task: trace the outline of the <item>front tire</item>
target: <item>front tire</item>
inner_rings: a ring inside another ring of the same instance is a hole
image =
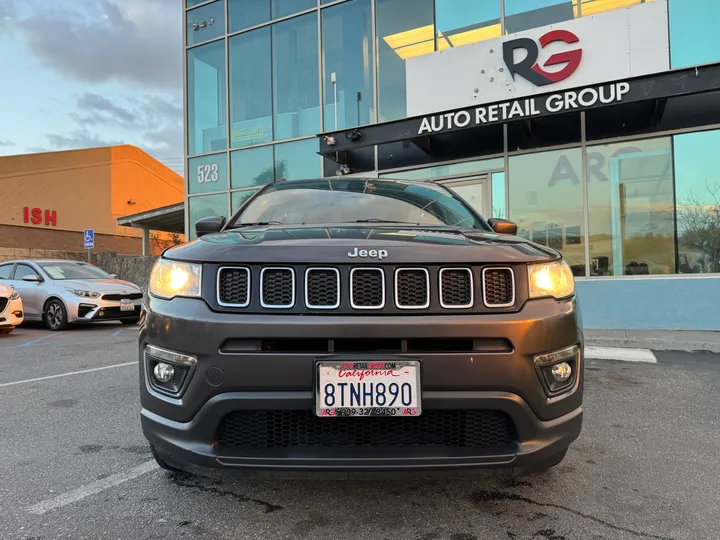
[[[2,327],[4,328],[0,328],[0,335],[9,335],[14,329],[14,327]]]
[[[66,308],[60,300],[53,299],[47,303],[44,314],[44,322],[47,328],[52,331],[61,331],[67,329],[68,325]]]

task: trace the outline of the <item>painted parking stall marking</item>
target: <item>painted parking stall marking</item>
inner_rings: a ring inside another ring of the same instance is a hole
[[[597,347],[591,347],[589,346],[585,348],[585,359],[606,360],[614,360],[631,362],[650,363],[657,363],[657,358],[651,350],[647,349],[625,348]]]

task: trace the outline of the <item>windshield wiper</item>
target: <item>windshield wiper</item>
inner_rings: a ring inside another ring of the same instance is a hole
[[[420,223],[414,222],[400,221],[383,219],[373,218],[368,219],[362,219],[353,221],[345,222],[343,223],[392,223],[401,224],[420,225]]]
[[[252,226],[278,225],[284,225],[285,223],[275,220],[269,221],[263,221],[246,223],[242,223],[234,225],[233,228],[247,227]]]

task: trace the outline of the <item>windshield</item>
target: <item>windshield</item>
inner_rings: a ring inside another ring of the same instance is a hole
[[[55,262],[51,263],[40,264],[41,268],[54,280],[89,279],[113,279],[110,275],[98,268],[88,264],[72,262]]]
[[[390,222],[420,225],[453,226],[487,229],[483,222],[459,199],[451,192],[433,183],[411,183],[393,180],[335,178],[279,183],[268,188],[253,200],[231,223],[231,227],[260,223],[281,224],[309,224],[375,222]]]

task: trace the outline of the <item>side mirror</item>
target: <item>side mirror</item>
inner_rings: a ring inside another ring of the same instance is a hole
[[[513,221],[497,218],[492,218],[488,220],[489,224],[495,232],[499,234],[516,235],[517,233],[517,226]]]
[[[118,279],[118,275],[116,274],[110,274],[110,277],[114,279]]]
[[[195,225],[196,235],[198,238],[206,234],[220,232],[226,223],[226,218],[221,216],[213,216],[198,220]]]
[[[23,276],[22,280],[26,282],[34,282],[38,283],[42,281],[41,280],[38,276],[34,275],[25,275],[27,276]]]

